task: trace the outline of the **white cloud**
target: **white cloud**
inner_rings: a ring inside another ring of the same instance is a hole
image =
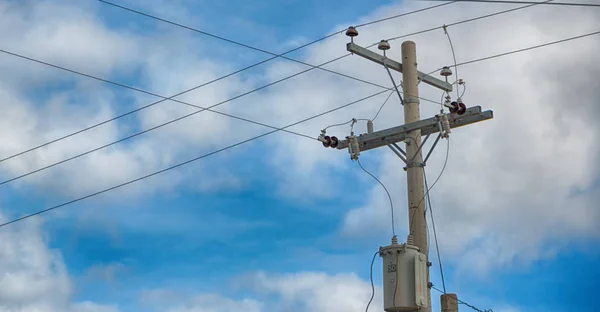
[[[468,266],[484,272],[493,266],[510,264],[514,259],[532,260],[544,255],[549,239],[564,243],[579,236],[598,236],[599,217],[587,195],[571,198],[572,189],[588,187],[598,174],[599,141],[587,112],[574,109],[563,115],[564,103],[594,102],[593,86],[578,93],[575,101],[563,97],[564,77],[579,77],[583,71],[593,69],[599,38],[587,39],[459,68],[460,77],[467,81],[466,103],[495,110],[495,119],[453,132],[449,167],[432,194],[444,254],[455,259],[469,258]],[[146,86],[167,96],[227,73],[233,68],[187,53],[152,44],[152,38],[109,30],[91,13],[66,3],[39,2],[29,11],[18,5],[0,4],[5,20],[24,27],[0,27],[8,30],[6,46],[36,57],[106,77],[142,67]],[[74,196],[81,195],[143,175],[176,162],[260,133],[263,129],[205,112],[181,122],[175,123],[125,145],[117,146],[26,179],[21,182]],[[70,92],[94,89],[98,94],[75,99],[60,94],[40,105],[24,95],[24,88],[12,89],[25,77],[41,84],[56,76],[31,64],[25,72],[8,60],[0,65],[19,75],[0,85],[1,108],[5,113],[0,126],[6,156],[117,114],[116,93],[80,83]],[[590,10],[540,6],[449,28],[459,62],[593,30],[599,22]],[[280,127],[373,93],[378,89],[316,70],[218,108],[225,111]],[[281,188],[280,194],[296,199],[340,196],[344,191],[335,176],[358,168],[350,165],[347,152],[323,148],[318,142],[281,134],[269,140],[263,156],[271,161],[271,169]],[[370,44],[383,38],[456,21],[513,6],[479,6],[455,4],[436,10],[359,29],[358,44]],[[125,136],[124,125],[110,124],[1,165],[5,179]],[[347,235],[360,235],[375,228],[389,231],[387,198],[375,183],[367,204],[348,213],[342,232]],[[420,70],[425,71],[450,63],[452,58],[442,30],[410,39],[416,40]],[[180,98],[205,107],[255,87],[256,83],[235,76]],[[322,127],[354,118],[371,118],[383,100],[385,95],[292,128],[316,137]],[[390,154],[382,157],[378,175],[391,189],[397,209],[398,225],[406,224],[404,180],[399,159]],[[390,86],[384,69],[354,55],[326,67]],[[147,127],[194,110],[176,103],[162,103],[136,116],[135,122]],[[346,37],[339,36],[306,49],[306,62],[318,64],[345,53]],[[182,172],[127,188],[133,193],[169,189],[192,176]],[[280,60],[251,75],[259,80],[273,80],[306,67]],[[375,125],[379,129],[403,122],[397,101],[390,102]],[[217,167],[205,168],[224,187],[244,185],[238,178]],[[591,60],[578,62],[577,72],[558,75],[540,74],[570,59]],[[393,5],[363,17],[366,21],[425,5],[413,4]],[[442,144],[428,164],[430,181],[440,169],[444,152]],[[421,86],[421,96],[438,100],[440,93],[427,86]],[[435,114],[438,106],[422,103],[422,116]],[[350,130],[346,126],[328,132],[343,138]],[[399,59],[399,41],[394,41],[389,55]],[[136,105],[152,101],[148,96],[138,96]],[[28,11],[40,24],[25,22]],[[563,27],[567,17],[578,22]],[[200,189],[211,189],[204,183],[198,183]]]
[[[0,311],[13,312],[33,312],[37,311],[54,312],[118,312],[117,307],[101,305],[91,302],[73,302],[72,297],[74,290],[66,268],[59,252],[49,248],[40,230],[38,222],[29,220],[14,227],[7,227],[0,229]],[[0,220],[5,223],[6,219],[1,215]]]
[[[466,79],[468,88],[464,99],[468,104],[494,110],[495,119],[457,130],[452,135],[449,165],[432,194],[442,253],[456,261],[463,270],[485,273],[494,267],[523,263],[554,255],[565,243],[583,237],[598,238],[600,219],[595,206],[589,199],[591,192],[573,196],[573,190],[589,188],[600,172],[596,164],[600,149],[596,126],[586,115],[590,112],[567,108],[597,97],[597,87],[579,88],[575,99],[570,100],[563,94],[576,87],[563,77],[597,70],[594,56],[600,47],[600,39],[592,37],[582,40],[458,68],[460,77]],[[600,25],[592,12],[581,9],[565,9],[537,7],[469,24],[449,28],[459,62],[588,32]],[[367,206],[348,212],[342,233],[362,236],[368,230],[389,231],[389,207],[386,196],[375,183]],[[385,155],[378,174],[392,191],[404,233],[407,225],[404,175],[399,158]],[[441,30],[435,34],[411,38],[417,42],[418,61],[422,72],[449,63],[449,51]],[[482,14],[484,10],[460,5],[445,8],[445,15],[457,20]],[[430,183],[435,179],[443,162],[445,147],[443,141],[427,168]],[[561,66],[561,75],[543,75],[571,58],[579,60],[576,67]],[[373,27],[373,33],[392,34],[393,23]],[[403,20],[403,24],[425,29],[424,22],[410,23],[416,18]],[[433,12],[418,16],[424,21],[450,22],[432,18]],[[565,16],[577,16],[577,23],[564,27]],[[422,116],[431,116],[435,111],[423,102]],[[420,86],[422,95],[432,94],[428,86]],[[374,41],[361,38],[361,43]],[[393,47],[399,46],[400,42],[393,42]]]

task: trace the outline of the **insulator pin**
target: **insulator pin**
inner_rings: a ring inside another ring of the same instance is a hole
[[[372,120],[368,120],[367,123],[367,133],[369,133],[369,134],[374,132],[373,120],[372,122]]]

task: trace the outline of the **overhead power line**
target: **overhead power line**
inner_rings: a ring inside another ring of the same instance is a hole
[[[229,77],[270,61],[274,59],[291,53],[327,39],[340,33],[336,32],[297,47],[281,54],[276,55],[272,57],[230,73],[174,95],[141,107],[87,127],[47,142],[25,150],[4,158],[0,159],[0,163],[5,161],[22,155],[65,139],[119,119],[145,109],[163,102],[167,100],[172,100],[177,97]],[[373,24],[404,16],[439,7],[441,5],[437,5],[426,8],[395,15],[390,17],[362,24],[364,26]],[[307,64],[312,67],[299,73],[305,73],[313,69],[320,67],[351,55],[350,52],[340,57],[316,66]],[[293,77],[299,74],[294,74],[276,82],[277,83]],[[3,50],[1,52],[17,56],[17,54]],[[73,73],[81,74],[72,70],[68,70]],[[215,38],[220,36],[212,35]],[[90,75],[83,75],[92,78]],[[451,4],[450,2],[443,5]],[[125,85],[115,84],[121,86]],[[58,68],[58,66],[52,66]],[[387,87],[379,86],[383,88]]]
[[[231,99],[220,102],[209,107],[188,114],[153,127],[131,135],[118,140],[79,154],[63,160],[4,181],[0,182],[0,186],[16,180],[53,167],[108,147],[122,142],[159,128],[202,112],[236,99],[257,91],[268,87],[272,85],[299,75],[307,71],[312,70],[312,67],[288,77],[283,78],[279,80],[239,95]],[[455,66],[462,66],[495,58],[543,47],[561,43],[590,36],[600,34],[600,31],[590,33],[563,39],[522,49],[515,50],[494,55],[460,63]],[[229,116],[237,119],[256,124],[273,129],[280,129],[273,126],[257,122],[244,118],[222,113],[214,110],[213,112]],[[283,131],[312,139],[312,137],[298,133],[281,129]],[[321,66],[334,61],[342,57],[339,57],[318,66]],[[192,104],[181,102],[184,104],[199,107]],[[382,91],[387,92],[390,88]],[[431,72],[439,71],[437,70]]]
[[[39,215],[68,205],[96,196],[140,181],[157,175],[177,168],[204,158],[258,139],[277,132],[322,116],[358,103],[374,97],[387,91],[383,90],[378,92],[338,107],[299,121],[293,123],[283,127],[239,142],[200,156],[191,159],[169,167],[154,172],[120,184],[90,194],[85,196],[81,197],[26,215],[1,224],[0,227],[2,227]]]
[[[457,298],[457,300],[459,303],[464,305],[478,312],[492,312],[494,311],[490,309],[482,310],[472,305],[467,303],[464,301]],[[431,288],[441,293],[445,293],[443,291],[435,287],[433,287]]]
[[[425,33],[449,27],[467,23],[492,17],[532,7],[538,5],[550,2],[554,0],[548,0],[546,1],[540,2],[523,6],[513,8],[492,13],[483,15],[473,18],[467,19],[452,23],[419,31],[404,35],[389,38],[387,41],[392,41],[411,36]],[[377,45],[376,43],[371,46]]]
[[[452,2],[463,2],[486,3],[510,4],[539,4],[559,6],[564,6],[587,7],[600,7],[600,4],[594,3],[579,3],[557,2],[549,2],[551,3],[546,2],[524,1],[520,1],[498,0],[456,0]],[[421,1],[440,1],[445,2],[449,0],[418,0]]]
[[[570,41],[587,37],[600,34],[600,31],[596,31],[589,33],[585,34],[567,38],[542,44],[537,45],[525,48],[515,50],[494,55],[477,59],[472,60],[456,64],[457,66],[461,66],[473,63],[479,62],[513,54],[527,51],[553,45]]]
[[[459,63],[455,66],[462,66],[475,63],[497,58],[513,54],[519,53],[536,49],[549,46],[566,42],[587,37],[600,34],[600,30],[592,32],[567,38],[554,41],[542,44],[531,46],[526,48],[518,49],[489,56],[471,60]],[[437,72],[443,68],[438,68],[430,73]]]

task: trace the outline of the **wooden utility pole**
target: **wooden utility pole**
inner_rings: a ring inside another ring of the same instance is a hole
[[[353,26],[345,33],[353,39],[346,45],[348,51],[374,62],[383,65],[394,85],[390,90],[396,90],[404,107],[404,124],[396,127],[375,131],[373,123],[369,120],[366,133],[358,135],[352,133],[343,140],[326,135],[326,130],[322,130],[319,140],[327,147],[348,150],[352,159],[357,160],[361,152],[385,146],[389,147],[405,164],[404,169],[407,174],[409,233],[406,243],[399,244],[396,235],[392,239],[392,245],[381,247],[379,255],[383,258],[384,310],[389,312],[404,311],[431,312],[431,287],[429,271],[430,265],[427,227],[425,212],[425,203],[424,168],[431,154],[441,138],[448,138],[452,129],[493,118],[493,111],[482,111],[480,106],[467,108],[460,99],[450,103],[450,93],[454,84],[448,83],[447,78],[453,73],[447,66],[439,73],[447,80],[444,81],[418,71],[417,64],[416,44],[412,41],[403,42],[401,47],[402,63],[392,60],[386,56],[386,51],[391,49],[389,42],[382,40],[377,47],[383,51],[382,55],[355,44],[354,39],[359,34]],[[421,120],[418,85],[420,81],[448,93],[447,102],[440,104],[451,109],[449,114],[442,112],[430,118]],[[457,295],[444,293],[441,297],[442,312],[458,312]],[[402,73],[403,81],[403,97],[399,92],[392,75],[390,69]],[[423,148],[430,135],[438,132],[438,135],[424,159]],[[406,151],[399,147],[398,142],[404,142]]]

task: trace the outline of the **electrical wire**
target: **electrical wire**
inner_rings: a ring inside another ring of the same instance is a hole
[[[297,47],[281,54],[278,54],[272,57],[215,79],[161,100],[141,107],[135,110],[122,114],[69,134],[25,150],[4,158],[0,159],[0,163],[5,161],[22,155],[73,136],[137,112],[168,100],[172,100],[176,97],[185,94],[239,73],[270,61],[277,58],[317,43],[340,33],[335,32],[328,35]],[[32,61],[59,69],[64,70],[87,77],[122,87],[134,89],[123,84],[111,82],[107,80],[66,68],[41,61],[12,52],[5,50],[0,50],[0,52]],[[437,5],[400,14],[387,18],[363,24],[361,26],[369,25],[391,19],[409,15],[443,6],[452,3],[446,3],[442,5]],[[304,73],[314,69],[320,68],[325,65],[344,58],[351,55],[351,52],[325,63],[316,66],[308,64],[311,68],[300,73]],[[346,77],[383,88],[388,88],[383,86],[369,82],[368,81],[341,74]],[[277,82],[280,82],[297,75],[295,74]],[[112,5],[114,4],[104,0],[106,4]],[[209,34],[216,38],[220,36]],[[224,37],[223,40],[229,40]],[[127,8],[119,6],[124,9]],[[332,71],[324,69],[326,71]]]
[[[457,22],[451,23],[444,26],[448,27],[455,26],[461,24],[467,23],[483,19],[511,12],[520,10],[534,6],[547,3],[554,0],[547,0],[547,1],[531,4],[524,6],[514,8],[500,11],[493,13],[488,14],[477,17],[464,20]],[[444,27],[442,26],[438,26],[428,29],[419,31],[404,35],[389,38],[387,41],[392,41],[411,36],[425,33],[437,30]],[[371,46],[378,45],[376,43]]]
[[[461,2],[484,3],[512,4],[541,4],[548,5],[565,6],[588,7],[600,7],[600,4],[592,3],[577,3],[557,2],[547,3],[543,2],[525,1],[521,1],[499,0],[457,0],[452,3]],[[421,1],[441,1],[445,2],[446,0],[418,0]]]
[[[476,307],[465,302],[457,298],[457,302],[460,304],[462,304],[478,312],[494,312],[492,311],[494,310],[490,309],[481,310]],[[431,288],[441,293],[445,293],[443,291],[434,286]]]
[[[431,203],[430,195],[429,193],[425,196],[427,197],[427,201],[430,213],[430,217],[432,225],[437,256],[440,270],[440,272],[444,294],[446,294],[446,287],[443,268],[441,257],[439,249],[439,245],[437,235],[433,213],[433,209]],[[423,168],[423,172],[425,187],[427,190],[431,190],[430,189],[428,185],[427,178],[425,171],[425,168]]]
[[[376,20],[361,24],[354,26],[357,27],[362,27],[377,23],[383,22],[388,20],[393,19],[407,15],[407,13],[402,13],[397,15],[396,15]],[[448,5],[456,2],[458,1],[448,1],[441,5],[424,8],[416,10],[410,12],[416,13],[436,8],[440,7],[444,5]]]
[[[273,130],[265,133],[239,142],[205,154],[191,159],[134,179],[78,198],[26,215],[0,224],[0,228],[50,211],[105,193],[140,181],[157,175],[174,169],[224,151],[258,139],[285,129],[308,121],[358,103],[374,97],[385,92],[385,90],[378,92],[338,107],[318,114],[293,123],[276,130]]]
[[[593,31],[595,32],[588,33],[567,38],[550,42],[529,47],[511,51],[498,54],[491,56],[485,57],[464,62],[457,64],[457,66],[462,66],[483,61],[500,57],[512,54],[518,53],[535,49],[552,45],[566,42],[591,36],[600,34],[600,31]]]
[[[378,251],[373,255],[372,260],[370,266],[370,280],[372,292],[370,299],[368,302],[367,306],[366,304],[365,312],[368,312],[368,310],[374,298],[375,292],[375,288],[373,278],[373,268],[376,257],[379,255],[379,251]]]
[[[391,215],[392,231],[393,237],[397,236],[396,235],[395,228],[394,211],[394,208],[392,198],[386,186],[374,175],[366,169],[364,168],[359,159],[357,159],[357,162],[361,169],[375,180],[382,186],[386,193],[388,197],[390,204]]]
[[[444,32],[446,35],[448,39],[453,57],[454,63],[455,73],[457,81],[459,81],[459,78],[457,64],[457,60],[455,51],[449,32],[447,31],[447,27],[445,24],[443,27]],[[456,91],[457,93],[457,97],[460,98],[459,94],[458,85],[457,86]]]
[[[376,114],[371,120],[374,121],[378,116],[390,98],[394,91],[390,91],[390,92],[383,103],[382,104]]]
[[[442,168],[438,176],[432,185],[429,187],[424,195],[414,207],[413,212],[411,215],[410,222],[409,224],[413,224],[414,218],[418,209],[419,206],[424,199],[428,196],[430,192],[440,179],[442,176],[446,168],[448,161],[449,156],[450,142],[449,137],[447,140],[447,146],[445,160]],[[413,234],[415,233],[410,233]]]
[[[124,141],[174,122],[192,116],[204,110],[200,110],[156,126],[123,138],[119,140],[80,154],[74,156],[64,160],[11,179],[0,182],[1,185],[43,170],[53,167],[57,165],[80,157]],[[600,34],[600,31],[594,32],[550,42],[521,49],[511,51],[456,64],[457,67],[509,55],[561,43],[594,35]],[[13,155],[0,159],[0,163],[34,150],[48,145],[91,129],[101,125],[125,116],[142,109],[166,100],[161,100],[144,107],[139,108],[131,112],[126,113],[62,137],[37,146]],[[236,99],[276,84],[304,73],[313,69],[313,67],[273,82],[216,104],[205,109],[207,110]],[[338,60],[351,54],[347,54],[319,65],[320,67]],[[429,75],[441,69],[439,68],[426,75]],[[437,104],[438,102],[427,100]],[[272,127],[267,125],[262,124],[263,126]]]

